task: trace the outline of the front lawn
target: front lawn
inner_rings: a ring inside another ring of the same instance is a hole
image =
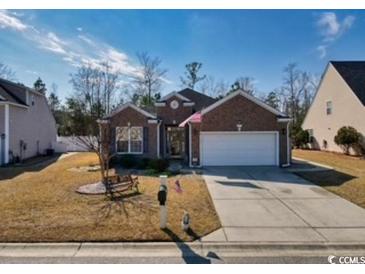
[[[140,186],[140,194],[126,193],[124,198],[119,201],[110,201],[103,195],[79,195],[74,191],[80,186],[100,180],[99,172],[74,172],[71,168],[97,164],[96,154],[88,153],[80,153],[57,161],[47,166],[28,167],[18,167],[0,168],[0,242],[87,241],[170,241],[174,239],[188,240],[205,235],[219,228],[220,223],[204,181],[199,175],[187,175],[168,178],[169,191],[168,196],[168,228],[171,230],[166,233],[159,228],[159,206],[157,200],[157,195],[159,184],[159,178],[146,176],[139,176]],[[181,230],[181,220],[184,210],[188,211],[191,217],[192,231],[188,234]],[[181,195],[174,190],[174,182],[179,178],[183,191]]]
[[[301,150],[293,150],[293,156],[296,157],[324,164],[335,168],[335,170],[308,172],[295,172],[300,176],[314,183],[319,185],[336,194],[364,208],[365,208],[365,160],[358,157],[344,155],[342,154],[319,151]]]

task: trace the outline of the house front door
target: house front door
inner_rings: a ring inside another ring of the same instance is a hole
[[[183,158],[185,154],[185,130],[184,128],[174,127],[167,127],[166,130],[167,134],[166,139],[167,143],[166,148],[167,155],[171,158]]]

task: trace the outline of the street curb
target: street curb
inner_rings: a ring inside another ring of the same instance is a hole
[[[215,254],[219,257],[238,257],[271,256],[275,257],[284,256],[302,256],[359,255],[363,256],[365,253],[365,242],[357,243],[304,243],[300,242],[296,243],[270,243],[266,242],[256,243],[249,242],[221,243],[198,242],[188,243],[138,243],[133,242],[129,243],[0,243],[0,257],[101,257],[177,257],[206,256],[210,254]]]

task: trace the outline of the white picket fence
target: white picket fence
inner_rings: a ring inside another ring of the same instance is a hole
[[[53,144],[53,149],[54,147],[55,152],[59,153],[70,152],[86,152],[90,150],[78,139],[81,137],[69,136],[58,136],[57,138],[57,142]]]

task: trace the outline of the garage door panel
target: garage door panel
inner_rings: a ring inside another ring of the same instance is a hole
[[[235,132],[233,133],[201,133],[202,165],[208,166],[217,165],[277,165],[277,137],[275,133],[239,133]]]

